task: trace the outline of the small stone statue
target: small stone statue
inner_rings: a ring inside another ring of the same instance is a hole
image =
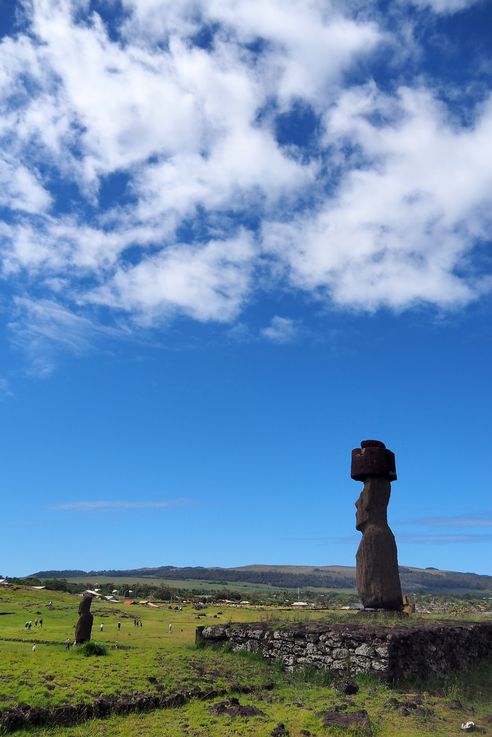
[[[79,619],[76,626],[75,635],[75,643],[80,644],[87,642],[91,639],[91,634],[93,622],[93,616],[90,610],[92,599],[92,595],[85,595],[79,605]]]
[[[361,442],[361,447],[352,451],[351,477],[355,480],[364,481],[364,487],[356,504],[356,527],[363,535],[356,556],[356,579],[357,589],[365,608],[377,608],[401,611],[403,602],[398,567],[396,541],[387,521],[387,511],[391,490],[391,482],[397,479],[394,454],[380,441],[367,440]]]

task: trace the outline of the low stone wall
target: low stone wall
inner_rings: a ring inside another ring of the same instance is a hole
[[[414,677],[425,680],[433,677],[444,678],[458,670],[467,668],[484,659],[492,659],[492,622],[418,622],[394,626],[366,623],[311,623],[285,626],[260,623],[236,623],[196,628],[196,641],[199,646],[229,643],[233,651],[260,652],[266,659],[281,661],[286,669],[291,671],[308,667],[320,668],[340,673],[373,673],[390,682],[394,682],[405,677]]]

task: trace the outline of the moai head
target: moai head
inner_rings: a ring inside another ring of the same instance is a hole
[[[373,440],[366,440],[361,442],[361,447],[352,450],[351,478],[357,480],[365,482],[369,478],[382,478],[391,482],[397,479],[396,471],[395,456],[381,441]]]
[[[395,456],[381,441],[373,440],[366,440],[361,442],[361,447],[352,451],[351,477],[356,480],[363,481],[365,485],[356,504],[356,529],[360,531],[364,530],[368,524],[387,524],[387,508],[390,496],[390,482],[397,479],[395,460]]]
[[[82,616],[82,615],[90,613],[90,609],[92,601],[93,596],[85,594],[82,599],[79,606],[79,615]]]

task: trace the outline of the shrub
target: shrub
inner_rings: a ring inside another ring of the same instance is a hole
[[[104,644],[93,642],[95,641],[91,641],[79,646],[73,650],[77,655],[86,656],[86,657],[95,656],[102,656],[108,654],[107,648]]]

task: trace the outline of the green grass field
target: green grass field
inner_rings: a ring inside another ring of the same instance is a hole
[[[88,576],[69,577],[65,580],[71,583],[96,585],[101,585],[113,583],[116,589],[122,590],[126,584],[147,584],[157,586],[166,586],[190,591],[194,590],[201,591],[205,594],[209,592],[216,592],[222,589],[238,591],[245,594],[256,592],[272,592],[278,594],[281,589],[268,584],[254,583],[241,583],[236,581],[228,582],[218,582],[195,579],[171,579],[140,576],[119,578],[115,577],[86,575]],[[345,594],[356,593],[356,589],[312,587],[303,587],[303,591],[312,591],[316,593],[341,593]],[[296,595],[297,588],[285,591],[290,591],[292,595]]]
[[[101,696],[124,697],[145,693],[169,694],[194,689],[224,689],[232,695],[245,687],[254,688],[251,693],[239,695],[240,702],[257,706],[266,715],[249,718],[213,717],[207,709],[225,697],[209,700],[192,699],[181,707],[87,721],[75,726],[32,729],[29,734],[69,737],[122,735],[130,737],[147,736],[229,737],[233,735],[252,737],[269,735],[278,722],[284,722],[292,737],[309,734],[315,737],[333,733],[323,726],[316,713],[345,704],[349,710],[367,709],[374,735],[384,737],[400,734],[406,737],[460,734],[460,723],[471,719],[492,735],[492,722],[487,722],[487,716],[492,715],[492,666],[456,678],[447,684],[436,684],[417,694],[412,691],[397,692],[371,679],[359,678],[360,692],[348,698],[331,689],[326,674],[287,674],[255,657],[208,649],[195,649],[194,634],[196,625],[230,621],[289,620],[349,617],[348,613],[293,612],[268,609],[209,607],[202,618],[189,606],[180,611],[132,606],[95,601],[92,606],[94,617],[93,639],[107,645],[108,656],[85,658],[63,646],[68,636],[72,640],[80,597],[56,592],[6,589],[0,592],[0,711],[21,703],[37,706],[59,706],[67,704],[88,703]],[[42,617],[44,627],[25,632],[24,622]],[[391,698],[415,705],[407,709],[389,704]],[[134,627],[133,617],[142,619],[143,627]],[[38,642],[36,652],[32,651],[33,642]],[[264,688],[270,682],[274,689]]]
[[[256,591],[279,591],[273,587],[265,584],[233,583],[229,584],[225,583],[212,582],[196,579],[170,579],[150,577],[125,577],[120,579],[115,577],[99,576],[83,576],[81,577],[71,577],[67,578],[67,582],[96,585],[97,584],[103,585],[109,583],[114,583],[116,589],[122,589],[125,584],[147,584],[157,586],[168,586],[172,588],[176,588],[188,590],[199,590],[205,593],[233,587],[235,591],[243,591],[246,593]]]

